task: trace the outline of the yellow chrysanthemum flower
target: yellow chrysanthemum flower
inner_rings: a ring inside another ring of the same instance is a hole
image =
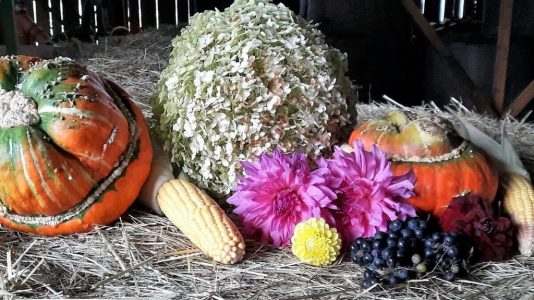
[[[330,228],[323,218],[311,218],[296,225],[292,239],[292,253],[303,262],[311,265],[322,266],[330,264],[335,261],[340,252],[341,246],[341,239],[335,228]]]

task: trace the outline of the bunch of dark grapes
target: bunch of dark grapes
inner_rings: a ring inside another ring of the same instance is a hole
[[[417,218],[404,221],[396,220],[389,223],[387,232],[377,232],[373,237],[356,239],[351,246],[351,260],[359,265],[367,267],[364,273],[364,286],[370,286],[377,283],[394,284],[402,282],[412,278],[418,278],[428,275],[438,276],[452,282],[459,276],[467,272],[467,265],[471,251],[471,243],[466,236],[452,232],[447,233],[441,232],[438,226],[431,225],[427,221]]]

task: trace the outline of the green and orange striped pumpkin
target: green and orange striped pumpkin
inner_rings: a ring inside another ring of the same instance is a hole
[[[66,234],[88,231],[96,224],[107,224],[119,217],[134,201],[148,175],[152,156],[152,150],[147,128],[142,114],[125,91],[111,81],[101,78],[96,74],[66,58],[47,60],[26,56],[0,56],[0,223],[13,229],[47,235]]]

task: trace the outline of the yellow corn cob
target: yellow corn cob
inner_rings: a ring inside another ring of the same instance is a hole
[[[511,174],[506,178],[505,187],[506,189],[503,204],[505,209],[518,229],[518,233],[517,237],[519,246],[519,250],[522,255],[528,256],[532,256],[534,249],[534,188],[527,178],[517,174]]]
[[[229,218],[213,199],[212,199],[203,191],[187,181],[179,179],[175,179],[167,182],[160,188],[157,197],[157,201],[161,210],[182,232],[187,237],[202,251],[208,256],[214,260],[226,264],[232,264],[241,260],[244,254],[245,244],[241,234]]]

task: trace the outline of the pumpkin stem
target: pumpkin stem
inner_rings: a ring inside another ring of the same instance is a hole
[[[405,125],[409,122],[408,118],[404,112],[400,111],[392,111],[386,115],[385,119],[397,127],[398,131],[400,132]]]

